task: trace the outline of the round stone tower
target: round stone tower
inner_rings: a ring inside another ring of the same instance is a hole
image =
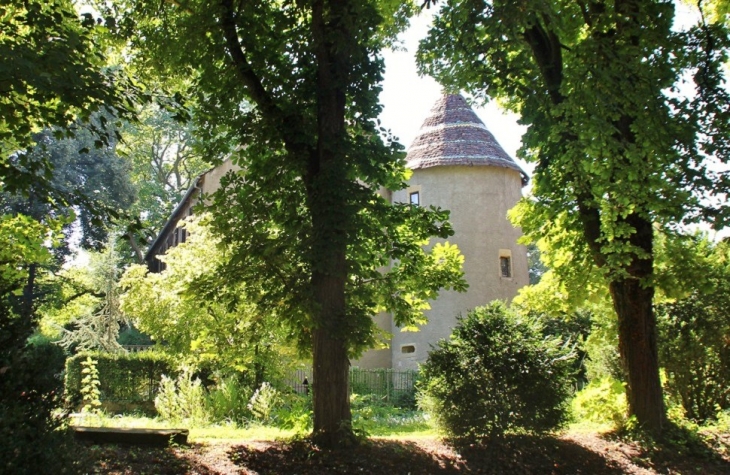
[[[469,287],[465,293],[442,291],[437,300],[430,303],[431,309],[426,313],[430,322],[417,332],[402,332],[394,325],[391,347],[393,369],[412,369],[425,360],[430,349],[439,339],[448,338],[456,324],[458,315],[494,300],[510,301],[516,294],[518,289],[529,282],[526,248],[516,242],[522,233],[507,220],[507,213],[521,197],[521,189],[527,182],[527,175],[496,141],[461,95],[444,95],[435,104],[417,136],[408,150],[407,165],[413,172],[408,188],[393,193],[393,202],[408,202],[422,206],[435,206],[450,210],[450,220],[456,234],[447,240],[458,246],[465,259],[463,268]]]

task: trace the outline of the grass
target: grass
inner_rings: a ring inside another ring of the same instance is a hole
[[[220,440],[274,440],[294,437],[298,432],[293,429],[284,429],[270,425],[255,423],[240,425],[233,423],[222,423],[208,424],[188,421],[176,422],[167,421],[157,417],[149,417],[141,415],[112,415],[101,412],[97,414],[85,413],[75,415],[70,424],[78,426],[163,429],[170,428],[186,428],[190,430],[190,440],[194,442],[202,442]],[[421,412],[382,406],[360,407],[353,410],[353,422],[356,430],[369,436],[393,438],[404,437],[433,437],[438,435]]]
[[[209,442],[225,440],[261,440],[266,441],[291,438],[296,435],[295,430],[286,430],[274,427],[257,425],[241,428],[234,426],[218,425],[216,426],[194,428],[190,430],[190,439],[194,442]]]
[[[114,428],[166,429],[173,428],[186,428],[190,430],[189,438],[191,442],[202,442],[220,440],[274,440],[292,437],[296,435],[294,430],[286,430],[275,427],[253,424],[243,428],[231,423],[209,424],[193,424],[167,421],[157,417],[150,417],[134,415],[110,415],[103,413],[98,414],[84,414],[73,418],[72,425],[77,426],[103,427]]]
[[[77,414],[71,424],[100,427],[137,428],[186,428],[190,430],[190,440],[197,442],[224,440],[255,440],[270,441],[291,438],[309,429],[285,429],[272,424],[266,425],[252,421],[244,424],[238,424],[231,422],[206,423],[186,421],[180,422],[170,422],[157,417],[149,417],[141,415],[110,415],[102,413],[99,414]],[[438,437],[438,433],[423,413],[413,409],[398,408],[384,403],[374,398],[357,396],[352,399],[353,423],[355,430],[363,435],[389,439]],[[727,434],[730,423],[730,418],[725,412],[715,426],[699,427],[680,418],[674,421],[684,428],[683,434],[699,434],[708,439],[718,438],[714,434]],[[577,419],[562,432],[576,434],[603,434],[617,431],[616,427],[611,423]]]

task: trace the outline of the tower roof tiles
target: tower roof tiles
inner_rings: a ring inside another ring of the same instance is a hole
[[[433,106],[430,116],[426,118],[418,134],[409,148],[406,159],[408,167],[414,169],[442,166],[460,165],[465,166],[488,166],[508,168],[518,171],[521,175],[523,186],[528,182],[528,176],[521,168],[503,149],[460,94],[448,95],[444,94]]]

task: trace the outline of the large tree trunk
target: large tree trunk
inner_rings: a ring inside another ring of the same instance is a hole
[[[610,291],[618,318],[619,347],[622,363],[628,379],[627,392],[629,414],[635,416],[642,427],[656,434],[661,432],[664,419],[664,410],[662,392],[660,381],[656,333],[656,321],[652,306],[652,302],[654,291],[653,287],[644,287],[636,278],[610,282]]]
[[[644,255],[635,257],[626,270],[629,277],[612,280],[608,285],[618,319],[619,347],[622,364],[628,380],[627,393],[629,415],[634,416],[642,427],[656,434],[661,433],[665,415],[659,369],[655,315],[653,309],[654,288],[649,281],[653,273],[653,228],[650,222],[644,218],[634,214],[625,219],[635,231],[629,239],[631,245],[642,250]]]
[[[351,414],[349,402],[349,361],[347,357],[347,349],[341,339],[334,337],[324,328],[319,328],[314,331],[313,340],[314,347],[313,390],[313,404],[314,414],[313,437],[314,442],[325,447],[343,447],[354,444],[355,440],[351,425]]]
[[[349,183],[346,150],[346,128],[345,121],[346,99],[352,51],[357,50],[357,45],[352,43],[354,36],[350,31],[349,1],[315,0],[312,5],[312,35],[317,63],[317,119],[318,141],[309,162],[308,191],[315,239],[312,284],[316,304],[313,334],[313,383],[314,421],[312,438],[316,443],[329,448],[348,447],[356,441],[352,430],[349,400],[349,375],[347,311],[345,289],[348,273],[346,258],[347,234],[353,211],[342,192],[348,188]]]
[[[347,341],[344,337],[346,312],[345,286],[346,276],[346,258],[344,241],[340,240],[339,245],[334,242],[330,253],[324,260],[329,263],[326,270],[316,271],[313,276],[312,283],[318,307],[315,311],[316,321],[313,331],[313,406],[314,413],[313,440],[319,445],[332,448],[350,446],[356,441],[351,426],[351,414],[349,402],[349,365]],[[322,223],[317,218],[314,223]]]

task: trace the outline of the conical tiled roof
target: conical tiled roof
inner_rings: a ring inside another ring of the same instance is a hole
[[[409,148],[406,159],[408,167],[413,169],[452,165],[483,166],[490,166],[514,169],[521,174],[523,185],[527,183],[528,177],[520,167],[502,148],[461,95],[443,95],[435,104],[431,110],[431,114],[424,122],[419,133]]]

